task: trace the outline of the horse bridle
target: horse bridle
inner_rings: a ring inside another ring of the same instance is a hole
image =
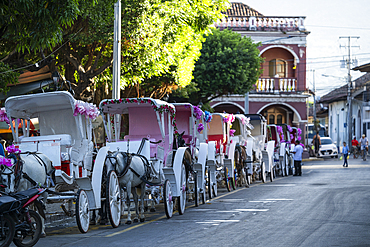
[[[11,175],[14,174],[14,170],[12,168],[15,166],[10,167],[3,165],[1,169],[0,170],[0,175],[4,175],[8,176],[8,182],[7,187],[10,188],[11,179]],[[4,171],[9,170],[9,172],[7,173]]]

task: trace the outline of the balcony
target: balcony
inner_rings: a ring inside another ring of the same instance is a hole
[[[282,92],[287,93],[291,92],[296,92],[297,83],[297,79],[295,78],[259,78],[256,84],[256,92],[276,93],[280,93]]]
[[[234,17],[230,16],[222,19],[219,22],[215,23],[215,27],[222,29],[228,28],[255,31],[283,31],[287,32],[292,31],[305,31],[304,21],[306,17],[297,17],[289,16],[285,17],[267,16],[257,17],[259,16]]]

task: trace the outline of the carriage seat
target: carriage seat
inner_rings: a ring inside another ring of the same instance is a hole
[[[59,134],[57,135],[48,135],[40,136],[28,137],[24,137],[21,139],[21,143],[28,142],[35,142],[52,141],[60,141],[60,145],[70,147],[72,146],[72,139],[70,135],[68,134]]]

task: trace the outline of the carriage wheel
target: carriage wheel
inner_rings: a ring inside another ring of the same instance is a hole
[[[264,184],[266,181],[265,165],[265,164],[262,160],[261,165],[261,179]]]
[[[109,220],[113,228],[116,228],[120,225],[121,209],[120,187],[117,175],[115,171],[111,170],[108,174],[108,179],[106,189],[106,197],[107,195],[106,203],[107,203],[106,207],[108,211],[108,214]]]
[[[88,198],[86,193],[83,189],[79,189],[77,193],[76,204],[76,217],[77,225],[81,233],[85,233],[88,231],[89,227],[90,218],[89,211],[89,207]]]
[[[224,167],[224,178],[227,189],[230,193],[231,189],[231,185],[230,182],[228,175],[228,168],[226,167]]]
[[[164,185],[164,197],[165,211],[167,218],[171,218],[173,214],[173,204],[174,206],[173,200],[171,186],[170,181],[167,179],[166,178]]]
[[[209,168],[208,170],[208,181],[207,179],[208,193],[209,199],[212,199],[212,186],[213,188],[212,184],[211,177],[211,172]]]
[[[180,186],[181,186],[180,191],[180,196],[178,202],[178,210],[180,215],[183,215],[185,211],[186,197],[186,172],[185,167],[186,166],[182,165],[181,173],[181,177]]]
[[[200,195],[201,195],[201,200],[202,204],[205,204],[206,202],[206,185],[204,182],[202,185],[202,191]]]
[[[195,172],[193,173],[194,181],[194,193],[195,199],[194,197],[195,202],[195,206],[198,207],[199,205],[199,196],[198,181],[197,172]]]
[[[286,176],[291,175],[289,173],[291,172],[289,171],[290,169],[290,163],[289,165],[290,161],[290,157],[287,155],[286,154],[285,165],[285,172]]]
[[[237,184],[236,186],[237,180],[237,174],[235,170],[234,171],[234,177],[232,177],[231,181],[232,189],[235,190],[236,190]]]
[[[270,171],[269,176],[270,174],[270,182],[273,182],[274,178],[274,169],[273,167]]]

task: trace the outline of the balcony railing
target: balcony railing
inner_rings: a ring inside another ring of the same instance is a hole
[[[226,17],[221,20],[215,24],[216,27],[221,28],[240,28],[255,31],[305,31],[304,21],[306,17],[280,17],[268,16],[258,17],[255,16],[251,17]]]
[[[295,92],[296,90],[296,82],[297,82],[296,78],[259,78],[258,82],[256,84],[256,91],[259,92],[268,92],[272,93],[279,92]]]

